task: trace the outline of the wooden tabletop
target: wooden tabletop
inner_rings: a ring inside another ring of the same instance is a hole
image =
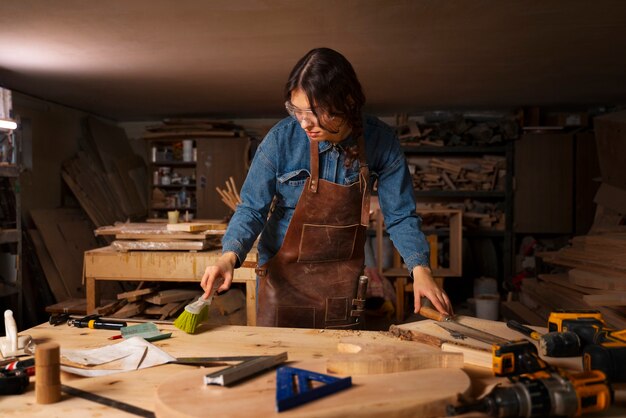
[[[169,325],[157,325],[164,332],[172,332],[173,337],[152,343],[175,357],[220,356],[242,356],[273,355],[288,351],[289,362],[317,362],[337,353],[337,346],[340,340],[355,337],[373,343],[403,343],[389,333],[374,331],[345,331],[229,326],[210,329],[200,328],[197,334],[189,335]],[[99,377],[85,378],[62,372],[61,383],[151,411],[155,411],[155,394],[158,387],[164,382],[182,372],[190,372],[190,366],[168,364],[151,368]],[[56,404],[40,405],[35,402],[34,384],[31,376],[31,384],[24,394],[0,397],[0,409],[2,417],[60,417],[67,418],[92,416],[121,417],[133,416],[125,412],[82,399],[63,394],[62,400]],[[102,347],[117,342],[108,340],[116,331],[86,329],[61,325],[54,327],[46,323],[21,332],[20,335],[30,335],[39,343],[51,341],[58,342],[62,349],[86,349]]]
[[[407,344],[387,332],[369,331],[345,331],[229,326],[210,328],[202,325],[196,335],[189,335],[169,325],[157,325],[163,332],[172,332],[171,338],[152,343],[175,357],[275,355],[287,351],[290,362],[312,363],[329,358],[337,353],[338,343],[347,339],[364,341],[373,344]],[[168,364],[146,369],[100,377],[84,378],[62,372],[61,380],[63,384],[155,412],[155,401],[157,389],[167,382],[193,370],[188,366]],[[120,410],[64,394],[60,402],[42,406],[35,402],[34,383],[31,377],[31,384],[24,394],[0,397],[1,417],[60,417],[64,418],[105,416],[110,417],[129,417],[134,416]],[[116,343],[107,338],[117,334],[116,331],[84,329],[62,325],[54,327],[46,323],[21,332],[20,335],[31,335],[37,343],[56,342],[64,349],[90,349]],[[463,369],[476,383],[472,389],[473,395],[487,384],[493,383],[494,379],[488,369],[478,369],[470,366]],[[603,414],[593,416],[613,417],[624,416],[625,409],[614,407]],[[461,369],[441,369],[443,375]],[[426,346],[416,342],[412,342],[417,348]],[[279,416],[292,416],[291,412]],[[431,374],[432,368],[424,371]],[[467,416],[481,416],[479,413]]]

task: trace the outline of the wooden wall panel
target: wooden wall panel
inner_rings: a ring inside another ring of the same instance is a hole
[[[526,134],[516,143],[515,154],[515,187],[514,228],[516,233],[571,233],[573,228],[573,181],[574,149],[573,135],[563,134]]]

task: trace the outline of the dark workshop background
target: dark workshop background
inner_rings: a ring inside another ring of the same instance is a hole
[[[233,167],[229,158],[242,147],[234,138],[257,143],[274,122],[285,116],[283,86],[294,63],[311,48],[325,46],[341,51],[353,64],[367,94],[366,110],[397,128],[412,171],[419,203],[463,210],[462,270],[442,280],[459,312],[472,312],[475,285],[494,278],[502,303],[501,314],[545,326],[543,315],[559,305],[558,296],[574,291],[562,305],[582,303],[585,293],[559,282],[557,275],[567,275],[564,262],[548,265],[537,254],[571,245],[573,239],[603,228],[623,232],[625,201],[624,103],[626,96],[626,8],[623,1],[430,1],[362,0],[299,2],[278,0],[216,1],[110,1],[106,2],[3,0],[0,16],[0,87],[13,91],[13,117],[21,123],[15,135],[21,142],[19,177],[2,178],[1,228],[14,229],[20,216],[21,250],[12,240],[0,241],[0,305],[17,310],[22,295],[20,330],[48,319],[44,307],[81,296],[82,251],[108,244],[92,230],[103,225],[164,215],[154,204],[152,146],[165,155],[172,150],[146,140],[146,133],[166,120],[226,120],[231,141],[196,140],[197,151],[223,157],[223,171]],[[206,193],[191,194],[198,217],[219,218],[229,215],[214,190],[213,171],[187,174],[206,180]],[[446,266],[450,261],[450,218],[423,216],[431,234],[439,238],[439,263]],[[55,291],[54,276],[71,275],[78,286]],[[610,306],[616,324],[624,320],[624,305]],[[606,274],[626,276],[626,266],[616,263]],[[62,230],[55,240],[44,239],[50,227]],[[386,315],[380,304],[372,303],[373,317]],[[246,168],[236,168],[232,174],[241,184]],[[384,268],[392,268],[397,261],[389,253]],[[369,246],[377,254],[374,225]],[[110,293],[126,290],[122,283]],[[103,193],[106,183],[116,186]]]

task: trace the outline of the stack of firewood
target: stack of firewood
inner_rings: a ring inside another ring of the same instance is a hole
[[[198,287],[162,289],[158,283],[146,284],[146,288],[142,281],[136,290],[121,293],[117,295],[117,300],[97,308],[96,313],[103,316],[123,319],[133,318],[147,320],[174,320],[183,310],[185,306],[194,301],[202,294],[202,290]],[[215,324],[245,325],[246,317],[245,294],[239,289],[234,288],[214,299],[209,309],[209,322]]]
[[[409,162],[414,168],[413,185],[416,190],[447,190],[470,191],[500,191],[505,189],[504,179],[506,175],[506,161],[504,156],[486,155],[479,158],[449,159],[431,158],[426,166],[419,166],[415,160]]]
[[[516,115],[492,114],[475,115],[463,114],[428,114],[411,121],[407,115],[397,115],[396,120],[396,130],[400,140],[407,145],[434,146],[487,146],[504,143],[519,137],[520,129],[519,120]]]

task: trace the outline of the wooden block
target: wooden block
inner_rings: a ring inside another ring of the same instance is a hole
[[[463,362],[468,365],[476,366],[489,369],[493,369],[493,355],[489,352],[468,347],[447,343],[443,343],[440,349],[444,352],[462,354]]]
[[[626,306],[626,293],[617,294],[618,293],[606,294],[584,295],[583,300],[590,306]]]
[[[143,289],[139,289],[137,290],[120,293],[117,296],[117,300],[126,299],[131,302],[137,301],[141,296],[143,296],[148,295],[157,291],[157,288],[147,288]]]
[[[343,339],[338,344],[338,354],[331,356],[327,361],[327,372],[346,375],[363,374],[379,374],[431,368],[463,368],[463,356],[456,354],[446,354],[435,348],[412,342],[399,341],[393,344],[387,342],[379,344],[362,340],[356,337]]]
[[[589,287],[597,289],[614,290],[626,290],[626,276],[620,277],[616,275],[614,276],[581,269],[571,269],[568,273],[571,282],[580,286]]]
[[[45,311],[49,313],[66,313],[71,314],[86,315],[86,299],[73,298],[75,299],[69,299],[46,307]]]
[[[227,223],[185,223],[167,224],[167,230],[170,231],[195,232],[199,232],[209,230],[225,230],[227,226]]]

